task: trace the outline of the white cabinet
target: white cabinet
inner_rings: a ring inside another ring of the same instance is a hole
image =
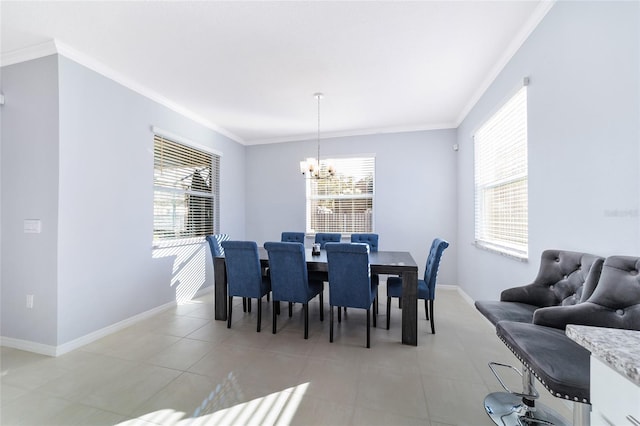
[[[590,388],[592,408],[591,421],[591,426],[607,426],[611,425],[620,426],[640,426],[640,387],[592,355],[590,359],[591,363],[591,381]]]

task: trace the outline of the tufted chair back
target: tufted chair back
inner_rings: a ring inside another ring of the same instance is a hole
[[[598,285],[588,299],[582,303],[572,306],[550,307],[539,309],[535,312],[533,320],[534,324],[563,329],[569,324],[636,330],[640,330],[640,258],[627,256],[613,256],[606,259],[602,271]]]
[[[379,238],[378,234],[370,233],[356,233],[351,235],[351,243],[365,243],[369,245],[370,252],[378,252],[378,242]]]
[[[341,234],[339,233],[316,233],[315,238],[315,243],[319,243],[321,245],[321,249],[324,249],[327,242],[338,242],[338,244],[341,240]]]
[[[281,235],[281,242],[293,242],[300,243],[304,244],[305,233],[303,232],[282,232]]]
[[[229,234],[214,234],[206,236],[206,240],[208,241],[213,258],[214,257],[221,257],[225,256],[224,249],[221,242],[229,240]]]
[[[435,298],[435,288],[437,275],[441,258],[444,251],[449,246],[448,242],[439,238],[433,240],[427,260],[424,275],[424,280],[430,293],[432,299]]]
[[[592,294],[598,283],[604,259],[600,257],[585,253],[557,250],[546,250],[542,253],[539,271],[533,283],[524,286],[507,289],[502,292],[500,300],[508,302],[516,302],[543,307],[563,305],[572,305],[584,301]]]

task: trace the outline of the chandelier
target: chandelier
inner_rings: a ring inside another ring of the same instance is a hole
[[[332,165],[323,163],[320,160],[320,101],[324,95],[319,92],[313,95],[317,101],[317,118],[318,122],[317,139],[317,158],[308,158],[300,162],[300,171],[306,178],[313,179],[324,179],[333,177],[335,174],[335,170]]]

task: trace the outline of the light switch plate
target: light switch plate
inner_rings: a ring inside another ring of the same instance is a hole
[[[41,220],[37,219],[25,219],[23,225],[24,233],[41,233]]]

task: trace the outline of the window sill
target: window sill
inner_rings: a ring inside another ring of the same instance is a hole
[[[528,254],[520,252],[514,250],[510,250],[505,248],[483,242],[475,241],[472,245],[479,249],[498,254],[505,257],[521,262],[526,263],[528,262]]]
[[[206,239],[203,237],[193,237],[191,238],[178,239],[172,240],[168,240],[154,241],[152,244],[152,248],[153,250],[157,249],[161,249],[175,247],[179,247],[193,245],[201,244],[206,242]]]

